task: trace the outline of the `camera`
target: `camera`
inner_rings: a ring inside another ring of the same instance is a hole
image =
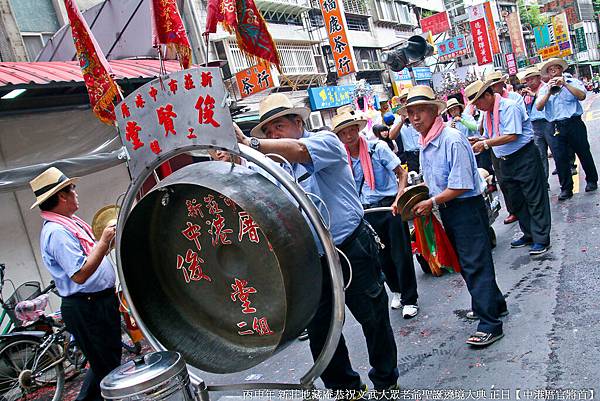
[[[562,86],[558,85],[552,85],[550,89],[550,93],[551,95],[555,95],[559,93],[561,90]]]

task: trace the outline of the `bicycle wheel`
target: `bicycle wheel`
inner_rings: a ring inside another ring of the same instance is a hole
[[[51,348],[43,352],[40,348],[40,341],[29,339],[15,339],[2,344],[0,351],[0,399],[10,401],[34,397],[38,400],[61,401],[64,385],[64,371],[62,362],[52,366],[51,365],[60,358]]]

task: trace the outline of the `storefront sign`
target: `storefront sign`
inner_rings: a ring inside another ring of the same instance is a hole
[[[514,54],[513,53],[509,53],[505,55],[509,75],[516,75],[517,71],[517,66]]]
[[[273,80],[269,65],[266,63],[262,63],[244,70],[243,70],[235,74],[237,84],[242,98],[244,98],[274,86]]]
[[[470,22],[471,31],[473,39],[473,45],[474,49],[477,59],[478,65],[483,65],[491,63],[493,61],[488,34],[486,26],[485,18],[483,17],[476,20]]]
[[[439,34],[450,30],[450,23],[447,12],[445,11],[430,16],[420,20],[422,31],[425,32],[429,32],[433,35]]]
[[[551,46],[550,34],[550,30],[548,25],[543,25],[541,26],[537,26],[533,28],[534,36],[537,49],[541,49],[546,47]]]
[[[459,36],[446,40],[442,42],[437,45],[439,61],[446,61],[454,59],[457,57],[465,55],[468,52],[464,35],[459,35]]]
[[[321,9],[325,23],[331,49],[333,55],[338,76],[344,76],[355,72],[356,68],[352,48],[349,43],[346,32],[346,23],[344,14],[342,11],[342,0],[319,0]]]
[[[587,45],[584,28],[584,24],[582,22],[577,24],[573,26],[574,28],[576,40],[576,44],[578,52],[583,52],[588,50]]]
[[[488,34],[490,40],[490,44],[492,52],[492,54],[497,54],[501,53],[495,22],[495,20],[491,2],[489,1],[483,4],[485,13],[485,17],[487,22]]]
[[[506,20],[509,32],[513,53],[517,56],[523,55],[527,55],[525,48],[523,36],[522,28],[518,11],[508,14]]]
[[[352,94],[355,88],[355,85],[347,85],[343,86],[336,86],[326,87],[308,88],[308,93],[311,109],[313,111],[331,108],[339,107],[350,103],[352,98]]]
[[[563,57],[573,54],[572,47],[569,32],[569,27],[567,22],[566,13],[562,13],[552,17],[552,23],[556,44],[559,49],[559,57]]]
[[[429,67],[414,67],[413,72],[417,81],[426,81],[431,79],[432,75],[431,71]],[[394,81],[402,81],[406,80],[410,81],[411,79],[409,70],[406,68],[399,72],[392,72]]]

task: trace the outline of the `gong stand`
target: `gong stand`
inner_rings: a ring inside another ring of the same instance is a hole
[[[117,117],[119,132],[128,156],[128,168],[132,178],[121,207],[117,224],[116,244],[117,268],[123,291],[133,316],[145,337],[156,350],[167,350],[144,323],[136,306],[136,299],[131,299],[123,269],[121,243],[123,236],[123,228],[136,202],[136,198],[143,185],[161,164],[176,156],[189,151],[205,149],[225,150],[256,164],[274,178],[293,198],[304,213],[323,245],[332,285],[333,301],[333,311],[325,346],[314,364],[302,377],[299,383],[258,383],[208,384],[201,378],[190,372],[192,383],[196,385],[198,396],[204,401],[209,400],[209,392],[252,390],[257,389],[302,390],[314,388],[314,382],[323,372],[333,356],[341,335],[344,318],[344,298],[343,279],[340,261],[330,233],[324,224],[318,210],[304,191],[286,171],[258,151],[237,143],[227,102],[227,96],[219,68],[197,68],[176,72],[159,78],[137,89],[117,106]],[[211,103],[206,107],[209,98]]]

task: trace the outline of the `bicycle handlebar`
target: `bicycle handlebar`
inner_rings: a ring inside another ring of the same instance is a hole
[[[55,292],[53,291],[57,288],[56,287],[54,280],[51,280],[49,286],[45,288],[42,290],[41,291],[40,295],[46,294],[51,291]]]

